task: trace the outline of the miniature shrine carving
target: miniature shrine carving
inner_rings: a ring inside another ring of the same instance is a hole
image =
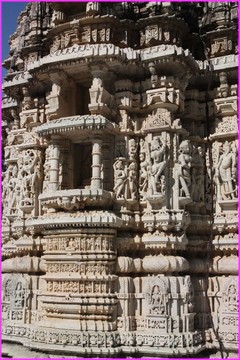
[[[9,39],[10,53],[3,65],[7,70],[3,83],[2,121],[3,163],[2,196],[2,353],[5,358],[43,358],[61,356],[107,358],[142,357],[174,358],[178,357],[237,358],[238,350],[238,139],[238,69],[237,46],[238,4],[215,2],[78,2],[29,2],[19,16],[16,31]],[[3,16],[11,17],[3,7]]]

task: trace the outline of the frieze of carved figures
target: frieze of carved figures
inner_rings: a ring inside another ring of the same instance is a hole
[[[39,150],[28,149],[22,151],[16,164],[10,165],[9,166],[6,172],[6,183],[8,180],[8,184],[5,187],[3,198],[3,202],[5,203],[6,215],[12,215],[16,216],[19,212],[20,208],[24,207],[26,212],[28,207],[29,207],[31,211],[34,205],[35,197],[36,192],[39,185],[39,181],[41,177],[40,170],[40,158],[41,154]]]
[[[158,277],[156,277],[149,281],[148,290],[146,294],[146,296],[149,308],[149,314],[154,315],[168,315],[167,312],[167,305],[169,298],[167,285],[164,280]]]
[[[56,292],[87,293],[106,293],[110,292],[109,293],[113,291],[113,285],[110,281],[104,280],[106,281],[102,280],[100,282],[99,278],[98,281],[53,281],[47,280],[47,286],[46,290],[49,292]]]
[[[215,170],[215,177],[217,196],[217,200],[226,200],[237,199],[237,156],[237,151],[235,142],[229,143],[227,140],[223,145],[218,142]]]
[[[192,146],[189,140],[185,140],[180,143],[179,150],[178,159],[177,176],[179,183],[180,186],[179,191],[179,196],[181,197],[185,197],[190,198],[191,196],[191,183],[192,185],[191,177],[192,155]]]
[[[111,252],[113,249],[112,238],[103,236],[91,236],[81,235],[83,236],[68,238],[64,237],[62,238],[51,238],[47,239],[46,250],[49,251],[78,251],[82,252],[95,251]]]
[[[202,147],[201,146],[195,147],[197,146],[193,146],[192,157],[192,171],[191,180],[192,184],[191,191],[191,196],[193,200],[193,201],[200,202],[204,202],[205,195],[204,186],[205,171],[204,164],[204,151]]]

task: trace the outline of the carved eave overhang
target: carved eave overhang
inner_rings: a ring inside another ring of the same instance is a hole
[[[26,220],[26,225],[28,226],[37,228],[42,231],[51,229],[52,230],[62,230],[65,228],[67,228],[68,233],[70,228],[76,229],[77,228],[104,228],[115,229],[120,228],[124,225],[124,221],[112,212],[106,211],[98,211],[96,212],[84,211],[71,212],[73,213],[60,212],[48,214],[38,217],[38,219]]]
[[[118,133],[119,129],[118,125],[113,123],[104,117],[100,115],[77,115],[75,116],[67,117],[53,120],[40,126],[36,128],[36,132],[43,137],[54,135],[60,135],[64,136],[73,140],[82,136],[86,136],[86,133],[90,133],[96,135],[102,135],[103,133],[112,134]]]
[[[220,236],[216,236],[213,241],[213,246],[214,250],[218,250],[229,251],[227,250],[234,251],[234,249],[237,253],[238,249],[238,243],[239,239],[238,238],[238,234],[226,234],[228,235]]]
[[[13,90],[14,92],[14,88],[22,88],[22,86],[27,85],[32,79],[31,73],[30,75],[28,71],[24,71],[26,72],[20,72],[12,74],[6,78],[6,81],[4,82],[2,87],[3,91],[7,94]]]
[[[58,191],[42,193],[39,197],[41,204],[47,208],[63,209],[68,210],[84,209],[86,205],[87,206],[106,206],[112,203],[112,196],[110,192],[100,189],[71,189],[69,190],[58,190]]]
[[[238,213],[236,209],[235,211],[231,212],[222,213],[216,214],[214,216],[214,220],[213,229],[216,233],[223,234],[224,232],[237,233],[238,229]],[[231,200],[228,202],[233,202],[236,208],[237,208],[237,200],[233,199],[235,200]]]
[[[122,49],[112,44],[96,44],[76,45],[76,44],[71,47],[65,48],[52,53],[44,57],[37,61],[30,63],[28,69],[30,71],[38,70],[43,67],[54,65],[54,67],[57,62],[59,68],[63,62],[66,63],[66,62],[70,63],[74,61],[75,65],[78,62],[90,63],[95,62],[99,60],[104,60],[104,62],[112,61],[117,60],[123,62],[127,60],[130,61],[135,61],[140,60],[139,52],[129,48]]]
[[[166,45],[164,44],[140,50],[140,56],[142,63],[148,63],[149,61],[153,61],[157,64],[166,68],[171,68],[171,72],[174,72],[177,76],[185,74],[186,69],[190,70],[194,74],[199,74],[199,61],[196,61],[188,49],[185,50],[181,47],[174,45]],[[174,68],[171,67],[174,66]]]
[[[221,71],[219,70],[225,71],[229,69],[239,68],[238,67],[238,55],[234,54],[231,54],[223,56],[217,57],[216,57],[210,60],[211,64],[213,68],[213,71]],[[205,72],[209,72],[209,64],[207,60],[203,61],[200,61],[198,62],[200,70],[204,71]]]
[[[4,96],[2,100],[2,110],[6,110],[10,108],[13,108],[18,106],[17,102],[14,98],[6,96]]]

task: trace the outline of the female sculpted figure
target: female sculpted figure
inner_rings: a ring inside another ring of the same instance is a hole
[[[184,192],[185,196],[190,198],[191,175],[190,173],[191,165],[192,158],[191,155],[192,148],[189,140],[184,140],[180,145],[178,161],[179,166],[178,177],[180,182],[181,188],[180,190]]]
[[[147,191],[148,179],[148,163],[146,159],[146,153],[144,152],[140,152],[139,156],[140,162],[139,181],[139,191],[142,198],[144,198],[145,195]]]
[[[153,193],[153,194],[157,194],[159,193],[157,189],[159,185],[160,180],[160,176],[162,175],[164,170],[166,166],[166,152],[167,148],[165,143],[161,143],[159,138],[153,138],[150,145],[150,151],[151,165],[150,172],[151,182]]]
[[[119,198],[124,196],[125,189],[125,185],[127,180],[126,172],[125,174],[123,162],[120,160],[118,160],[114,163],[113,168],[114,166],[115,180],[115,184],[114,189],[113,189],[116,195],[116,198]]]
[[[129,173],[128,174],[129,184],[129,188],[130,196],[132,200],[136,200],[137,198],[137,166],[136,162],[131,162],[128,168]]]
[[[220,155],[219,160],[217,164],[216,173],[215,173],[217,185],[218,198],[221,199],[221,194],[223,199],[232,199],[236,198],[237,187],[234,188],[233,185],[236,181],[237,167],[237,162],[236,155],[231,150],[231,146],[227,140],[224,145],[224,152]],[[223,184],[223,188],[221,190],[221,184]]]
[[[164,301],[164,296],[161,292],[159,288],[159,286],[155,285],[152,292],[151,301],[151,313],[160,314],[164,314],[165,310]]]

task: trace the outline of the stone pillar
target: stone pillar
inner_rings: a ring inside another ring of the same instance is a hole
[[[102,155],[101,148],[102,140],[96,139],[93,140],[92,153],[92,172],[91,185],[91,189],[102,189],[102,179],[101,175],[102,161]]]
[[[59,189],[59,162],[60,156],[59,141],[58,143],[57,139],[53,139],[51,144],[50,147],[51,148],[50,153],[50,166],[49,185],[49,189],[50,191],[54,191]]]

